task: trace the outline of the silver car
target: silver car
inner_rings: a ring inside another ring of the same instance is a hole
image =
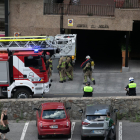
[[[93,137],[98,136],[104,137],[105,135],[105,131],[106,131],[105,127],[106,123],[105,124],[106,120],[105,122],[107,116],[107,112],[110,112],[111,117],[115,123],[114,129],[115,135],[116,133],[117,118],[116,115],[117,109],[112,110],[114,109],[111,106],[107,105],[87,105],[85,109],[86,110],[79,110],[79,111],[84,114],[82,114],[81,135],[81,140],[84,140],[88,135],[88,137],[95,136]],[[107,127],[108,129],[108,126]]]

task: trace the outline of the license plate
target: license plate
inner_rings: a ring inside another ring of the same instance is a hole
[[[50,128],[58,128],[58,125],[52,125],[54,126],[50,126]]]
[[[94,133],[94,131],[91,132]]]

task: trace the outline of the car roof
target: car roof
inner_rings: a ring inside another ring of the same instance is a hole
[[[47,103],[43,103],[42,106],[42,110],[46,110],[55,109],[64,109],[64,104],[60,102],[49,102]]]
[[[105,115],[108,113],[106,112],[110,112],[109,111],[110,106],[105,104],[99,105],[100,104],[96,105],[87,105],[85,114],[88,115]]]

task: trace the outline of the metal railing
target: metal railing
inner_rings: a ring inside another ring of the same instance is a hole
[[[118,8],[140,8],[140,0],[114,0],[115,4],[115,7]]]
[[[66,15],[81,15],[96,16],[114,16],[115,8],[115,6],[113,5],[74,5],[68,4],[56,3],[50,4],[52,3],[45,3],[44,6],[44,14],[49,14],[60,15],[62,13],[61,9],[63,9],[63,14]],[[62,7],[64,8],[61,8]]]

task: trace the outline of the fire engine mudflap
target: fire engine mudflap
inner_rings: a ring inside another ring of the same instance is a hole
[[[11,54],[7,52],[3,53],[0,53],[0,96],[5,96],[9,98],[13,97],[16,98],[28,98],[33,95],[36,94],[40,94],[49,92],[49,89],[51,85],[50,81],[48,78],[48,70],[47,70],[45,65],[46,63],[45,56],[43,51],[36,52],[36,53],[33,51],[19,51],[12,53],[11,51]]]

